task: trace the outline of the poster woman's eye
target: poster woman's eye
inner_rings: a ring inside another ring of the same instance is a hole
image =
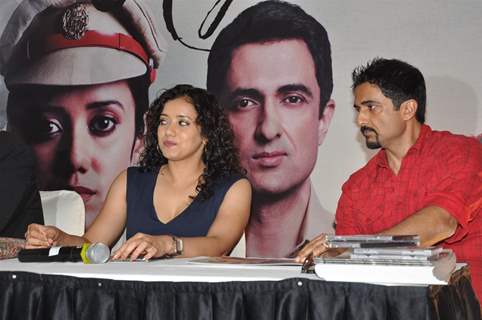
[[[58,119],[52,118],[43,118],[45,119],[40,119],[38,123],[37,122],[38,128],[38,135],[37,139],[41,141],[46,141],[54,138],[58,136],[64,132],[63,127],[61,123]]]
[[[94,116],[96,117],[92,118],[89,124],[89,130],[95,135],[100,136],[104,136],[108,135],[114,131],[118,123],[118,122],[114,117],[108,116]]]
[[[45,143],[60,137],[64,134],[64,125],[59,119],[54,117],[41,114],[31,113],[28,124],[21,127],[20,128],[22,135],[28,143],[36,144],[39,143]]]
[[[59,121],[55,119],[51,119],[46,121],[46,130],[45,130],[48,136],[52,137],[59,134],[63,132],[63,129]]]
[[[59,119],[54,118],[50,118],[43,115],[32,115],[28,122],[29,123],[28,127],[31,129],[26,130],[25,139],[31,143],[42,143],[47,142],[61,136],[64,132],[64,128],[62,124]]]

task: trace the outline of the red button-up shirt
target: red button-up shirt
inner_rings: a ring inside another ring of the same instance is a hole
[[[403,158],[400,169],[396,176],[389,166],[385,151],[381,149],[363,168],[352,174],[342,188],[342,193],[336,213],[336,234],[375,234],[392,227],[419,210],[429,206],[441,207],[450,213],[459,222],[455,234],[442,242],[443,246],[454,250],[458,260],[470,263],[474,287],[478,293],[479,298],[482,302],[482,152],[482,145],[476,139],[452,134],[448,132],[432,131],[429,126],[423,125],[418,139]]]

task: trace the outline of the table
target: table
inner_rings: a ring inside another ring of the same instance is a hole
[[[321,281],[315,275],[300,273],[300,267],[272,266],[241,267],[237,266],[209,266],[190,263],[184,259],[161,260],[150,262],[118,262],[101,265],[86,265],[79,263],[21,263],[14,259],[0,261],[0,319],[214,319],[404,319],[480,319],[479,308],[464,268],[450,286],[387,286],[359,283]]]

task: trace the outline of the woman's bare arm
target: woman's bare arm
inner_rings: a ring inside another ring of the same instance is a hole
[[[126,192],[127,172],[123,171],[114,181],[110,188],[103,207],[91,226],[83,236],[77,236],[68,234],[53,226],[46,226],[35,224],[30,224],[26,233],[27,248],[33,248],[55,246],[77,246],[87,242],[101,242],[110,245],[119,237],[125,227],[126,219]]]

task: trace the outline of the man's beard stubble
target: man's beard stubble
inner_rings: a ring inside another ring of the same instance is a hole
[[[366,141],[367,148],[372,149],[376,149],[381,148],[381,145],[378,139],[378,134],[374,129],[367,126],[361,126],[360,130],[363,136],[365,137]],[[375,135],[375,141],[370,141],[369,138],[366,133],[372,131]]]

